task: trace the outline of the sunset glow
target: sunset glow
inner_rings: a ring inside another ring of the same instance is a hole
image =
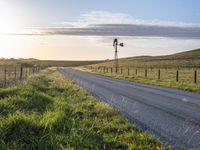
[[[76,2],[72,1],[45,1],[33,0],[29,1],[23,0],[0,0],[0,57],[8,58],[13,57],[17,58],[22,57],[28,58],[51,59],[89,60],[104,59],[113,59],[113,53],[112,40],[117,36],[125,42],[125,48],[120,53],[119,57],[128,57],[142,55],[165,55],[187,50],[195,49],[200,47],[200,20],[198,4],[190,2],[183,2],[182,7],[172,10],[172,2],[165,2],[165,5],[158,5],[163,7],[158,15],[155,11],[155,6],[150,3],[128,0],[127,4],[121,3],[115,4],[120,7],[112,8],[114,0],[108,2],[104,0],[98,5],[94,2],[88,1],[84,2],[77,0]],[[88,6],[85,8],[77,8],[77,4]],[[149,13],[145,13],[142,9],[138,9],[139,7],[147,9]],[[173,6],[178,6],[179,2],[174,2],[178,4]],[[106,4],[107,8],[104,7]]]
[[[0,34],[10,34],[15,33],[19,30],[20,24],[21,19],[16,16],[15,15],[15,9],[14,11],[10,4],[6,3],[1,1],[0,4]]]

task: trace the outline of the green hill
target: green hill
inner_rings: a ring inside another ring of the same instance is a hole
[[[184,52],[174,54],[170,55],[158,56],[139,56],[135,57],[123,58],[119,59],[119,66],[127,67],[142,68],[200,68],[200,49],[195,49],[197,50],[192,50]],[[0,59],[0,65],[24,64],[28,63],[29,64],[34,64],[47,67],[51,66],[56,67],[56,66],[71,67],[87,65],[104,66],[110,66],[110,67],[114,65],[114,61],[113,60],[105,61],[106,60],[98,61],[67,61],[47,60],[39,60],[31,58],[32,59]]]
[[[125,58],[119,59],[119,66],[127,67],[144,68],[191,68],[195,67],[196,68],[200,68],[200,49],[195,49],[197,50],[194,50],[178,53],[172,55],[156,56],[142,56]],[[98,66],[110,66],[110,67],[114,65],[114,61],[113,60],[98,64]]]

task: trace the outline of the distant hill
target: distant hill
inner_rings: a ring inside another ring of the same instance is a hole
[[[0,65],[22,65],[20,64],[27,65],[36,65],[46,67],[57,67],[55,66],[69,67],[80,66],[94,64],[104,62],[102,61],[64,61],[48,60],[40,60],[32,58],[28,59],[22,59],[24,58],[17,59],[13,59],[14,58],[10,59],[0,59]]]
[[[35,63],[41,66],[54,67],[60,66],[63,67],[72,67],[79,66],[88,65],[100,63],[105,62],[103,61],[64,61],[48,60],[38,60],[40,61],[36,61]]]
[[[135,57],[123,58],[119,59],[119,66],[141,68],[182,68],[184,67],[189,68],[193,67],[198,68],[200,68],[200,49],[194,49],[196,50],[192,50],[184,52],[174,54],[170,55],[158,56],[139,56]],[[113,66],[114,64],[113,60],[107,62],[99,64],[97,65],[106,66]]]
[[[192,50],[174,54],[170,55],[158,56],[139,56],[135,57],[123,58],[119,59],[119,65],[122,66],[126,67],[143,68],[184,68],[182,67],[191,68],[200,68],[200,49],[194,49],[196,50]],[[58,66],[69,67],[80,66],[87,65],[108,66],[113,66],[114,63],[113,60],[92,61],[66,61],[46,60],[38,60],[33,58],[27,59],[19,58],[21,59],[0,59],[0,65],[12,65],[29,64],[38,65],[48,67],[54,66],[54,67]]]
[[[25,63],[31,63],[37,61],[39,60],[31,58],[29,59],[22,59],[24,58],[14,59],[15,58],[7,59],[4,58],[0,59],[0,65],[19,65]]]

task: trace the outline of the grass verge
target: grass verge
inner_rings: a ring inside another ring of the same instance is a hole
[[[163,145],[155,137],[148,133],[142,132],[136,127],[127,121],[124,117],[120,115],[106,104],[100,102],[90,95],[83,89],[65,77],[54,69],[47,69],[39,74],[29,78],[27,82],[22,84],[4,89],[0,89],[0,149],[79,149],[142,149],[140,150],[149,149],[171,149]]]
[[[170,81],[159,79],[147,78],[139,76],[133,75],[128,75],[130,76],[123,74],[117,73],[104,73],[101,71],[99,71],[91,70],[85,67],[81,67],[77,68],[77,69],[88,72],[98,74],[109,77],[111,77],[119,79],[131,81],[135,82],[144,83],[148,84],[161,86],[166,87],[181,89],[187,91],[193,92],[200,93],[200,84],[190,83],[178,82],[174,81]],[[167,79],[167,76],[166,77]]]

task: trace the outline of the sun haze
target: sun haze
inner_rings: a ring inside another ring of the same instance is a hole
[[[125,43],[125,47],[119,53],[119,57],[126,57],[144,55],[163,55],[170,54],[200,47],[200,6],[199,2],[195,0],[189,1],[184,0],[180,1],[167,0],[161,1],[154,0],[150,2],[143,0],[129,0],[125,2],[108,1],[104,0],[96,2],[88,0],[83,1],[79,0],[71,1],[35,0],[0,0],[0,51],[1,57],[9,58],[13,57],[17,58],[21,57],[28,58],[48,59],[69,60],[89,60],[112,59],[113,55],[112,40],[116,37]]]

